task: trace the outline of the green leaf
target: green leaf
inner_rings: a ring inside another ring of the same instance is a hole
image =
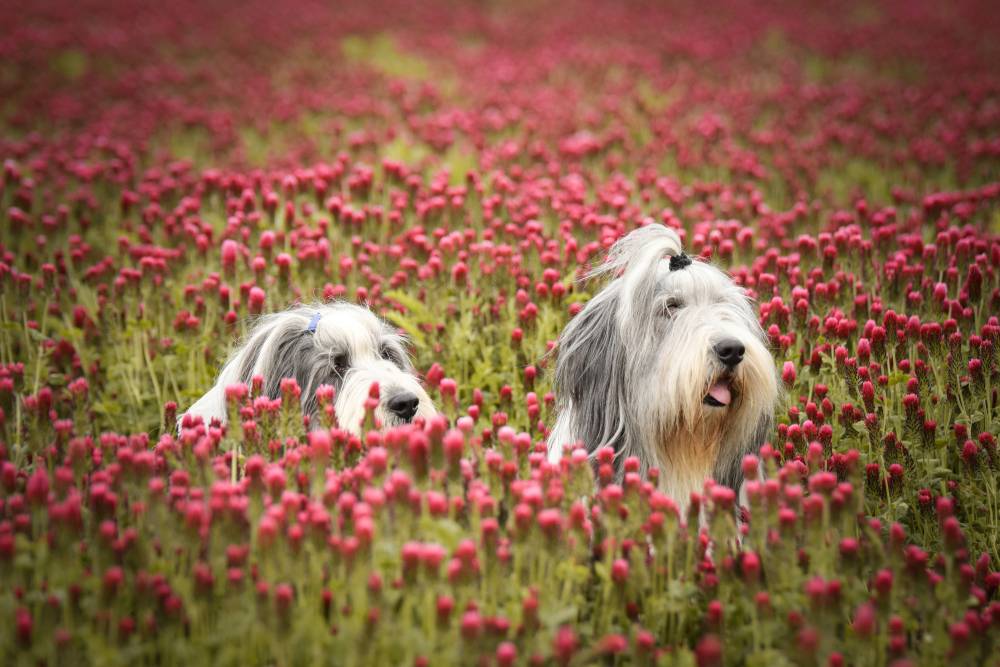
[[[903,383],[907,382],[910,376],[907,374],[900,371],[897,371],[889,376],[888,386],[894,386]]]
[[[52,71],[66,79],[73,81],[77,80],[87,72],[89,68],[88,57],[86,53],[78,49],[70,48],[57,52],[50,60],[49,64]]]
[[[575,605],[556,609],[543,611],[539,614],[539,618],[546,627],[555,628],[559,627],[577,619],[578,610]]]
[[[407,336],[412,340],[414,344],[421,348],[426,345],[426,340],[424,335],[417,324],[405,316],[395,311],[390,311],[385,313],[385,318],[406,332]]]
[[[409,311],[416,319],[419,323],[428,323],[434,320],[434,317],[425,304],[404,292],[397,290],[393,290],[385,293],[386,298],[397,302]]]
[[[31,339],[37,342],[42,342],[50,338],[45,334],[38,330],[33,328],[23,328],[23,329]]]
[[[465,535],[465,532],[461,526],[452,520],[446,519],[431,519],[426,516],[421,519],[421,533],[425,534],[433,541],[437,541],[450,552],[454,549]]]
[[[792,664],[777,650],[769,649],[747,656],[746,661],[747,667],[779,667]]]

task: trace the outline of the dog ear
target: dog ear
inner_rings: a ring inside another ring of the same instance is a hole
[[[317,364],[315,338],[313,333],[305,329],[296,321],[280,322],[271,335],[266,352],[267,356],[261,370],[265,378],[263,393],[271,399],[277,398],[281,392],[281,381],[286,378],[295,379],[301,391],[303,402],[309,401],[310,389],[314,395],[315,390],[312,386]]]
[[[561,397],[562,409],[571,409],[571,431],[575,439],[581,440],[590,453],[603,446],[612,446],[620,455],[630,440],[626,415],[626,353],[617,324],[618,292],[616,285],[612,284],[589,301],[582,311],[573,318],[564,330],[559,340],[554,381],[557,395]]]
[[[270,334],[270,330],[274,325],[274,320],[266,316],[254,327],[246,341],[232,352],[220,371],[212,388],[190,407],[185,413],[202,417],[206,425],[211,419],[216,419],[223,423],[227,421],[225,394],[226,387],[238,383],[249,384],[254,373],[262,349]],[[178,421],[178,427],[183,416]]]

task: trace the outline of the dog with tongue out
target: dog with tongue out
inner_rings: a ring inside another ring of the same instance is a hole
[[[549,459],[557,462],[567,449],[583,445],[592,457],[600,447],[613,447],[616,478],[622,481],[624,459],[637,456],[643,477],[650,468],[658,468],[660,489],[685,509],[693,492],[702,492],[707,478],[739,491],[742,481],[742,458],[757,451],[772,432],[774,410],[779,394],[776,369],[752,300],[720,268],[684,255],[677,233],[659,224],[647,224],[615,242],[603,264],[588,275],[588,279],[610,276],[610,280],[571,321],[559,337],[554,380],[557,398],[557,418],[548,439]]]

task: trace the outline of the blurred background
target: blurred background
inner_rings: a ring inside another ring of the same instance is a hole
[[[97,146],[120,153],[124,169],[179,159],[200,166],[277,167],[331,160],[340,150],[370,161],[386,159],[447,169],[455,183],[470,171],[534,165],[564,173],[580,160],[597,158],[614,170],[681,174],[687,182],[725,177],[759,183],[771,206],[786,206],[807,194],[841,200],[858,194],[885,200],[932,182],[941,189],[971,183],[997,168],[1000,37],[996,8],[989,2],[505,2],[259,2],[5,2],[0,40],[0,150],[24,154],[27,145],[60,141],[60,147],[82,156]]]

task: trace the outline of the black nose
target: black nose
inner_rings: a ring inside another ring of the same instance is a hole
[[[733,339],[727,339],[720,342],[714,346],[714,350],[720,361],[726,366],[731,369],[737,365],[742,361],[745,351],[745,347],[739,340]]]
[[[419,398],[411,392],[405,391],[390,397],[386,404],[387,409],[396,416],[405,421],[409,421],[415,414],[417,410],[419,402]]]

